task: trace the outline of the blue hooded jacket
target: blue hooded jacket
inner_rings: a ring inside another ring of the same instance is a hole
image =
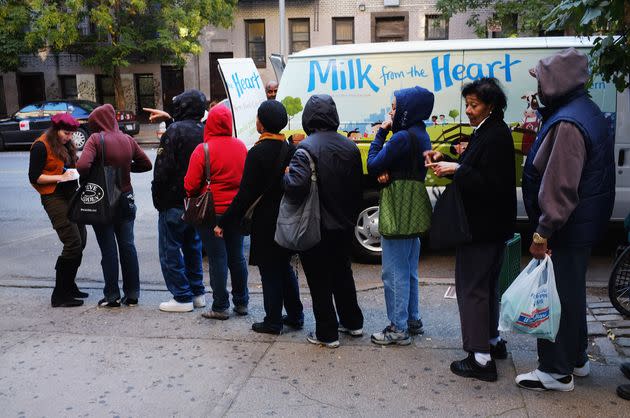
[[[427,171],[424,166],[422,152],[431,149],[430,139],[423,121],[429,118],[433,109],[434,101],[433,93],[419,86],[410,88],[398,90],[393,93],[396,99],[396,110],[392,124],[393,135],[386,144],[385,141],[388,131],[379,129],[369,149],[367,163],[368,172],[372,175],[378,175],[387,170],[405,172],[411,170],[412,162],[410,157],[411,147],[411,132],[415,135],[418,141],[418,154],[414,157],[419,159],[420,177],[424,179]]]

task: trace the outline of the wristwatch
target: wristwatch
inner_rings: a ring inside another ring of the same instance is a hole
[[[540,233],[534,232],[533,236],[533,240],[534,244],[546,244],[547,242],[547,238],[544,237],[539,234]]]

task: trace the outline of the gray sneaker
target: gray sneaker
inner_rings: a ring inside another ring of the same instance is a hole
[[[423,326],[421,319],[417,320],[410,320],[407,322],[408,326],[408,331],[410,335],[421,335],[424,333]]]
[[[411,344],[411,337],[407,331],[403,331],[397,330],[393,325],[389,325],[381,332],[372,334],[371,339],[372,342],[379,345],[389,345],[393,344],[398,345],[407,345]]]

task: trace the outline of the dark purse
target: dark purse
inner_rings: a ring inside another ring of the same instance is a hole
[[[429,238],[431,247],[435,249],[444,249],[453,248],[472,241],[472,236],[469,229],[468,221],[462,199],[461,194],[457,186],[454,182],[448,185],[437,201],[434,207]]]
[[[103,132],[100,134],[101,154],[101,159],[91,169],[86,180],[81,185],[70,199],[68,211],[68,219],[74,223],[83,224],[108,224],[114,222],[118,217],[118,207],[120,203],[121,194],[120,185],[120,169],[110,166],[105,166],[105,144]]]
[[[210,187],[210,163],[208,143],[203,144],[205,164],[204,163],[206,187],[197,197],[186,197],[184,200],[184,211],[182,215],[182,220],[187,223],[196,226],[207,226],[214,227],[216,224],[216,216],[213,196]]]

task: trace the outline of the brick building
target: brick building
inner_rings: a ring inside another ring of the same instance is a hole
[[[187,88],[199,88],[211,99],[220,99],[226,96],[216,66],[216,59],[232,57],[251,57],[256,63],[264,81],[276,78],[268,57],[273,53],[280,53],[279,14],[277,1],[269,0],[241,0],[235,15],[232,27],[227,30],[208,26],[201,35],[202,53],[197,56],[191,56],[184,68],[176,68],[168,63],[152,62],[132,65],[123,69],[122,76],[127,108],[142,116],[141,107],[168,107],[173,96]],[[457,15],[447,22],[438,15],[433,0],[286,0],[286,38],[287,52],[292,53],[309,47],[345,43],[358,43],[437,39],[462,39],[477,37],[466,24],[467,15]],[[18,72],[0,74],[0,114],[11,114],[26,104],[36,101],[59,98],[74,98],[113,103],[114,97],[112,79],[99,73],[99,69],[82,66],[82,57],[77,55],[41,53],[22,57],[22,65]]]

